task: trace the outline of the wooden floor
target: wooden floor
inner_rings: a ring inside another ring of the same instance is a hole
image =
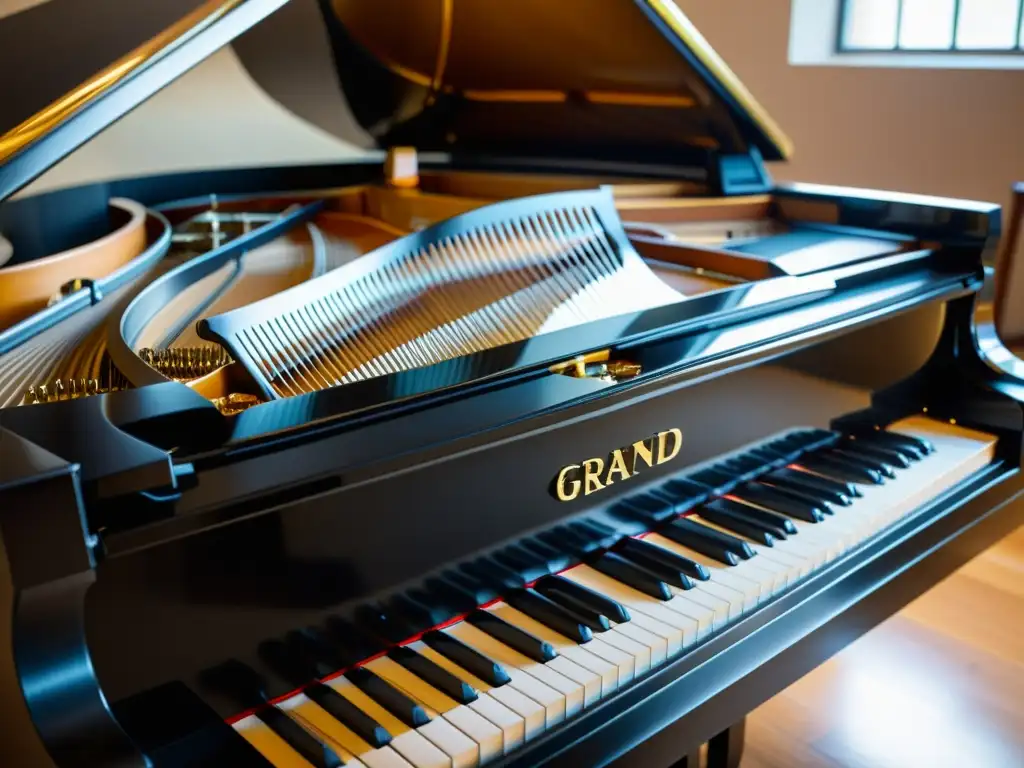
[[[758,709],[748,718],[746,748],[740,768],[984,768],[1024,768],[1024,526],[823,665]]]

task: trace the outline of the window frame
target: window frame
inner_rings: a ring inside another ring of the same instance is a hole
[[[844,39],[847,18],[852,0],[839,0],[839,10],[835,32],[835,49],[838,54],[886,53],[904,55],[922,54],[1004,56],[1017,56],[1024,55],[1024,40],[1021,35],[1022,14],[1024,16],[1024,0],[1015,0],[1017,6],[1015,46],[1011,48],[959,48],[956,43],[956,33],[961,11],[963,0],[953,0],[953,33],[950,46],[946,48],[904,48],[900,46],[900,35],[902,24],[904,0],[896,0],[897,6],[895,41],[892,48],[882,48],[860,47],[847,44]]]
[[[847,0],[791,0],[788,48],[788,63],[794,66],[886,68],[899,69],[1024,70],[1024,51],[1018,49],[990,52],[971,49],[960,49],[931,51],[916,49],[869,49],[839,50],[840,18]]]

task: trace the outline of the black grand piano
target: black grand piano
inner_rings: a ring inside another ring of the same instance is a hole
[[[364,766],[375,768],[491,766],[737,766],[745,715],[1020,524],[1024,383],[992,363],[978,342],[973,309],[1001,223],[997,205],[907,194],[773,182],[764,163],[786,159],[790,143],[680,11],[667,0],[518,0],[497,4],[450,0],[220,0],[142,3],[49,1],[0,20],[5,91],[0,110],[0,546],[3,578],[0,656],[4,766]],[[106,181],[19,198],[18,190],[216,50],[230,44],[259,87],[296,113],[374,152],[336,164],[205,170]]]

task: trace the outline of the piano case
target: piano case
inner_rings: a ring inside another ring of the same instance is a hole
[[[51,0],[0,20],[0,167],[1,301],[27,300],[15,275],[69,256],[59,281],[0,335],[0,382],[20,394],[0,410],[0,538],[4,564],[0,655],[4,766],[418,765],[735,766],[742,750],[742,717],[1021,523],[1022,383],[987,359],[977,340],[973,306],[1001,224],[997,205],[899,193],[774,182],[764,165],[790,156],[790,140],[669,0],[433,0],[210,0],[191,3]],[[318,166],[199,170],[107,181],[21,198],[15,192],[215,51],[229,43],[258,86],[295,114],[369,151],[364,157]],[[167,327],[225,345],[198,354],[142,345],[155,318],[180,296],[299,226],[314,257],[306,283],[211,316],[201,301]],[[715,283],[676,300],[591,312],[550,331],[526,292],[465,313],[452,303],[463,278],[481,295],[513,278],[491,258],[525,246],[550,249],[549,260],[520,263],[562,289],[553,304],[576,312],[591,288],[629,263],[681,284]],[[112,198],[145,208],[145,236],[113,272],[76,273],[81,247],[112,237]],[[420,279],[410,301],[374,315],[378,293],[330,325],[315,316],[361,274],[388,297]],[[444,298],[438,322],[417,325],[409,348],[388,337],[429,294]],[[330,221],[344,223],[357,258],[324,261],[320,239]],[[335,376],[322,373],[361,343],[373,353]],[[262,325],[278,329],[266,355],[243,345]],[[302,370],[301,387],[279,385]]]

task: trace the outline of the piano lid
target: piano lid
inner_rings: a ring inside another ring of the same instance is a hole
[[[668,168],[708,164],[708,156],[754,154],[770,161],[787,158],[791,143],[671,0],[511,0],[495,3],[467,0],[317,0],[346,103],[364,135],[343,137],[365,145],[367,133],[376,146],[412,145],[422,150],[477,156],[654,164]],[[91,0],[89,34],[81,34],[82,5],[76,0],[45,0],[0,20],[0,200],[6,198],[183,73],[285,5],[284,0]]]

